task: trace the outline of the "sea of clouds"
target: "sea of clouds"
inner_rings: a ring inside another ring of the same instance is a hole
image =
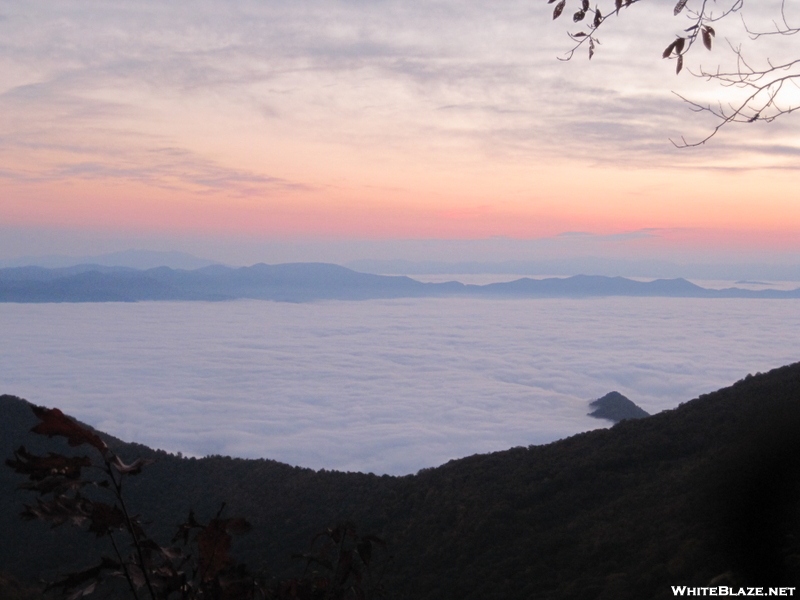
[[[397,474],[409,473],[467,455],[551,441],[610,423],[587,417],[588,402],[616,389],[653,414],[758,372],[800,360],[800,301],[786,300],[632,298],[490,300],[461,298],[322,302],[298,304],[259,301],[42,304],[0,304],[0,393],[16,394],[40,405],[55,406],[94,426],[126,440],[196,456],[212,454],[270,458],[305,467]]]

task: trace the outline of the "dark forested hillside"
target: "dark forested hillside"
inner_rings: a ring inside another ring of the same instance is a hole
[[[411,476],[395,477],[301,469],[266,460],[246,460],[217,457],[185,459],[112,440],[120,455],[152,457],[157,461],[133,480],[129,493],[133,509],[152,521],[156,537],[168,538],[190,508],[207,517],[226,499],[229,513],[247,516],[254,529],[239,540],[235,553],[249,565],[280,575],[292,573],[291,553],[305,549],[314,533],[345,518],[356,522],[361,532],[373,532],[387,541],[395,558],[386,583],[392,598],[438,600],[552,598],[672,598],[671,585],[708,585],[713,578],[726,585],[797,585],[800,573],[800,435],[800,363],[752,377],[649,418],[623,421],[610,429],[587,432],[555,443],[468,457]],[[95,538],[62,527],[53,531],[18,518],[22,503],[32,501],[27,492],[13,490],[20,478],[7,467],[0,472],[0,529],[7,534],[0,550],[0,570],[25,580],[88,564]],[[58,446],[55,441],[26,433],[35,421],[26,403],[15,397],[2,396],[2,449],[7,455],[22,443],[37,451]]]

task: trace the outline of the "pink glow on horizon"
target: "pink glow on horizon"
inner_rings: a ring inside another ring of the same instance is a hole
[[[800,251],[797,120],[726,129],[704,147],[677,151],[667,138],[708,134],[709,123],[687,111],[668,91],[673,81],[690,97],[706,98],[709,90],[696,78],[673,79],[669,66],[643,52],[638,57],[611,43],[595,61],[556,62],[556,39],[547,21],[518,19],[531,9],[520,2],[466,8],[453,20],[434,3],[402,3],[402,10],[384,3],[253,3],[232,9],[225,3],[166,3],[157,23],[146,4],[125,1],[105,7],[80,0],[62,5],[20,4],[2,18],[4,78],[0,96],[0,226],[141,235],[243,237],[250,239],[479,240],[500,236],[520,240],[550,239],[564,232],[588,232],[598,238],[593,248],[625,256],[646,250],[717,252],[743,250],[785,252]],[[625,20],[641,49],[653,43],[650,21]]]
[[[757,171],[721,175],[716,171],[624,170],[608,168],[581,168],[562,162],[548,168],[511,165],[465,169],[462,178],[455,167],[425,170],[421,161],[403,170],[393,165],[371,171],[349,171],[335,181],[327,170],[308,169],[306,181],[287,185],[279,178],[204,185],[164,178],[137,179],[103,176],[66,177],[58,181],[5,181],[0,223],[7,226],[74,228],[143,233],[226,235],[280,239],[305,238],[346,239],[486,239],[497,235],[522,240],[552,237],[566,231],[584,231],[602,236],[651,229],[656,239],[647,239],[646,247],[681,248],[699,250],[731,248],[788,252],[800,250],[800,204],[794,200],[794,174]],[[637,242],[625,241],[625,248],[635,249]]]
[[[59,202],[52,202],[47,189],[39,188],[35,194],[27,185],[12,191],[20,201],[2,203],[2,223],[7,226],[77,228],[107,231],[172,234],[228,235],[282,239],[305,237],[324,239],[484,239],[499,235],[515,239],[533,239],[556,236],[564,231],[583,231],[603,236],[650,229],[654,237],[639,241],[625,241],[623,246],[632,251],[639,245],[654,248],[700,251],[729,248],[758,251],[793,252],[800,250],[800,238],[796,224],[788,219],[780,226],[772,220],[759,221],[743,210],[738,223],[729,218],[728,227],[716,227],[702,215],[693,222],[684,216],[685,225],[640,214],[612,213],[601,215],[596,210],[581,214],[580,207],[567,205],[561,214],[554,207],[544,210],[518,203],[505,206],[472,204],[444,207],[426,204],[418,199],[413,203],[387,202],[374,206],[340,200],[321,203],[311,194],[291,192],[275,193],[267,199],[205,195],[141,186],[87,182],[74,182],[70,185],[59,185]],[[623,242],[609,242],[605,244],[610,248]]]

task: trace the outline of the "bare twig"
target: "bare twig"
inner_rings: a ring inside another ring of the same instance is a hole
[[[777,63],[768,57],[764,59],[764,66],[756,68],[744,55],[740,46],[729,45],[736,58],[736,69],[730,72],[686,69],[693,75],[728,88],[742,88],[750,91],[741,101],[724,106],[720,103],[719,107],[700,104],[676,93],[694,112],[707,112],[719,121],[708,135],[699,141],[688,142],[682,136],[680,141],[670,140],[675,146],[682,148],[703,145],[727,125],[735,123],[769,122],[800,109],[800,104],[785,92],[788,87],[800,88],[800,59]],[[676,73],[683,71],[685,56],[701,41],[703,46],[710,50],[716,35],[714,24],[737,13],[741,15],[746,32],[753,40],[772,35],[790,36],[800,32],[800,28],[790,25],[786,13],[786,1],[782,0],[779,19],[773,21],[774,30],[760,31],[749,28],[744,18],[745,0],[729,0],[722,2],[703,0],[677,0],[674,10],[675,15],[683,14],[691,24],[665,48],[661,57],[676,61]],[[610,17],[643,0],[613,0],[613,7],[602,13],[600,7],[590,8],[588,0],[581,0],[580,9],[572,16],[575,23],[582,22],[589,14],[594,17],[580,32],[567,32],[574,45],[559,60],[569,60],[586,44],[591,59],[599,42],[597,34]],[[557,18],[564,10],[566,0],[560,0],[552,17]]]

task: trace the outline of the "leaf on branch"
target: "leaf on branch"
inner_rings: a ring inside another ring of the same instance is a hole
[[[69,491],[77,489],[91,482],[83,480],[75,480],[62,477],[49,477],[44,480],[20,484],[18,488],[36,492],[41,495],[50,494],[59,495],[63,495]]]
[[[566,0],[560,0],[556,6],[555,6],[553,14],[553,18],[554,20],[558,18],[562,13],[565,6]]]
[[[702,33],[703,35],[703,44],[707,50],[711,50],[711,39],[714,35],[714,30],[710,27],[703,27]]]
[[[586,14],[584,10],[580,10],[576,12],[575,12],[573,16],[573,21],[577,23],[581,21],[585,18],[585,14]]]
[[[147,583],[147,579],[143,571],[139,565],[134,563],[130,563],[126,565],[126,567],[128,576],[136,588],[141,588]]]
[[[595,11],[595,14],[593,24],[594,28],[595,28],[599,27],[602,21],[602,16],[601,12],[598,7]]]
[[[81,597],[87,596],[91,594],[95,591],[98,582],[95,581],[86,587],[82,589],[77,590],[67,597],[66,600],[76,600]]]
[[[350,574],[354,569],[353,554],[352,550],[341,551],[338,559],[336,571],[337,571],[336,583],[340,585],[344,584]],[[356,571],[356,579],[359,580],[359,575]]]
[[[676,74],[680,73],[683,67],[683,56],[679,54],[676,67]]]
[[[199,551],[199,558],[203,581],[211,581],[223,569],[232,562],[229,552],[232,539],[230,533],[238,534],[248,532],[251,526],[244,518],[234,518],[228,519],[214,518],[209,523],[197,536],[196,540]]]
[[[32,432],[50,437],[57,436],[62,436],[66,438],[70,446],[78,446],[85,443],[93,446],[105,455],[108,449],[106,445],[98,435],[83,427],[67,417],[58,408],[50,409],[32,405],[32,410],[41,422],[32,428]]]
[[[92,466],[89,458],[85,456],[68,457],[54,453],[48,453],[48,456],[40,456],[29,453],[23,445],[13,453],[16,460],[6,459],[6,464],[20,474],[28,475],[32,481],[40,481],[50,477],[59,476],[74,480],[80,477],[82,467]]]
[[[179,525],[176,533],[172,540],[172,544],[182,539],[183,544],[188,544],[189,536],[190,532],[194,529],[202,527],[195,517],[193,510],[190,510],[189,516],[185,522]]]
[[[674,15],[676,16],[683,10],[686,5],[688,0],[679,0],[674,9]]]
[[[135,475],[140,473],[143,467],[154,463],[154,460],[138,458],[132,464],[125,464],[116,454],[111,461],[117,471],[123,474]]]
[[[574,38],[581,38],[586,36],[587,34],[584,32],[578,32],[580,33],[572,34],[573,39]]]
[[[622,6],[622,0],[615,0],[615,9],[617,12],[621,10]]]
[[[25,505],[25,510],[21,513],[21,517],[26,520],[35,520],[50,521],[55,528],[69,521],[76,526],[82,525],[89,517],[91,510],[92,503],[76,493],[75,497],[69,497],[61,496],[49,501],[38,499],[36,506]]]
[[[336,543],[338,544],[342,539],[343,535],[342,526],[338,526],[334,528],[327,528],[324,534],[326,535]]]
[[[46,587],[46,591],[56,588],[61,588],[63,592],[76,588],[91,580],[93,584],[99,579],[101,574],[104,570],[119,569],[122,565],[104,556],[100,564],[85,570],[70,574],[58,581],[51,583]],[[77,597],[86,594],[79,594]]]
[[[584,12],[589,10],[590,4],[589,0],[582,0],[582,9]]]
[[[595,46],[594,39],[590,37],[589,46],[589,60],[590,58],[590,61],[594,54]]]
[[[685,43],[685,38],[679,37],[666,47],[662,54],[662,58],[668,58],[673,52],[678,55],[680,55],[684,47]]]

